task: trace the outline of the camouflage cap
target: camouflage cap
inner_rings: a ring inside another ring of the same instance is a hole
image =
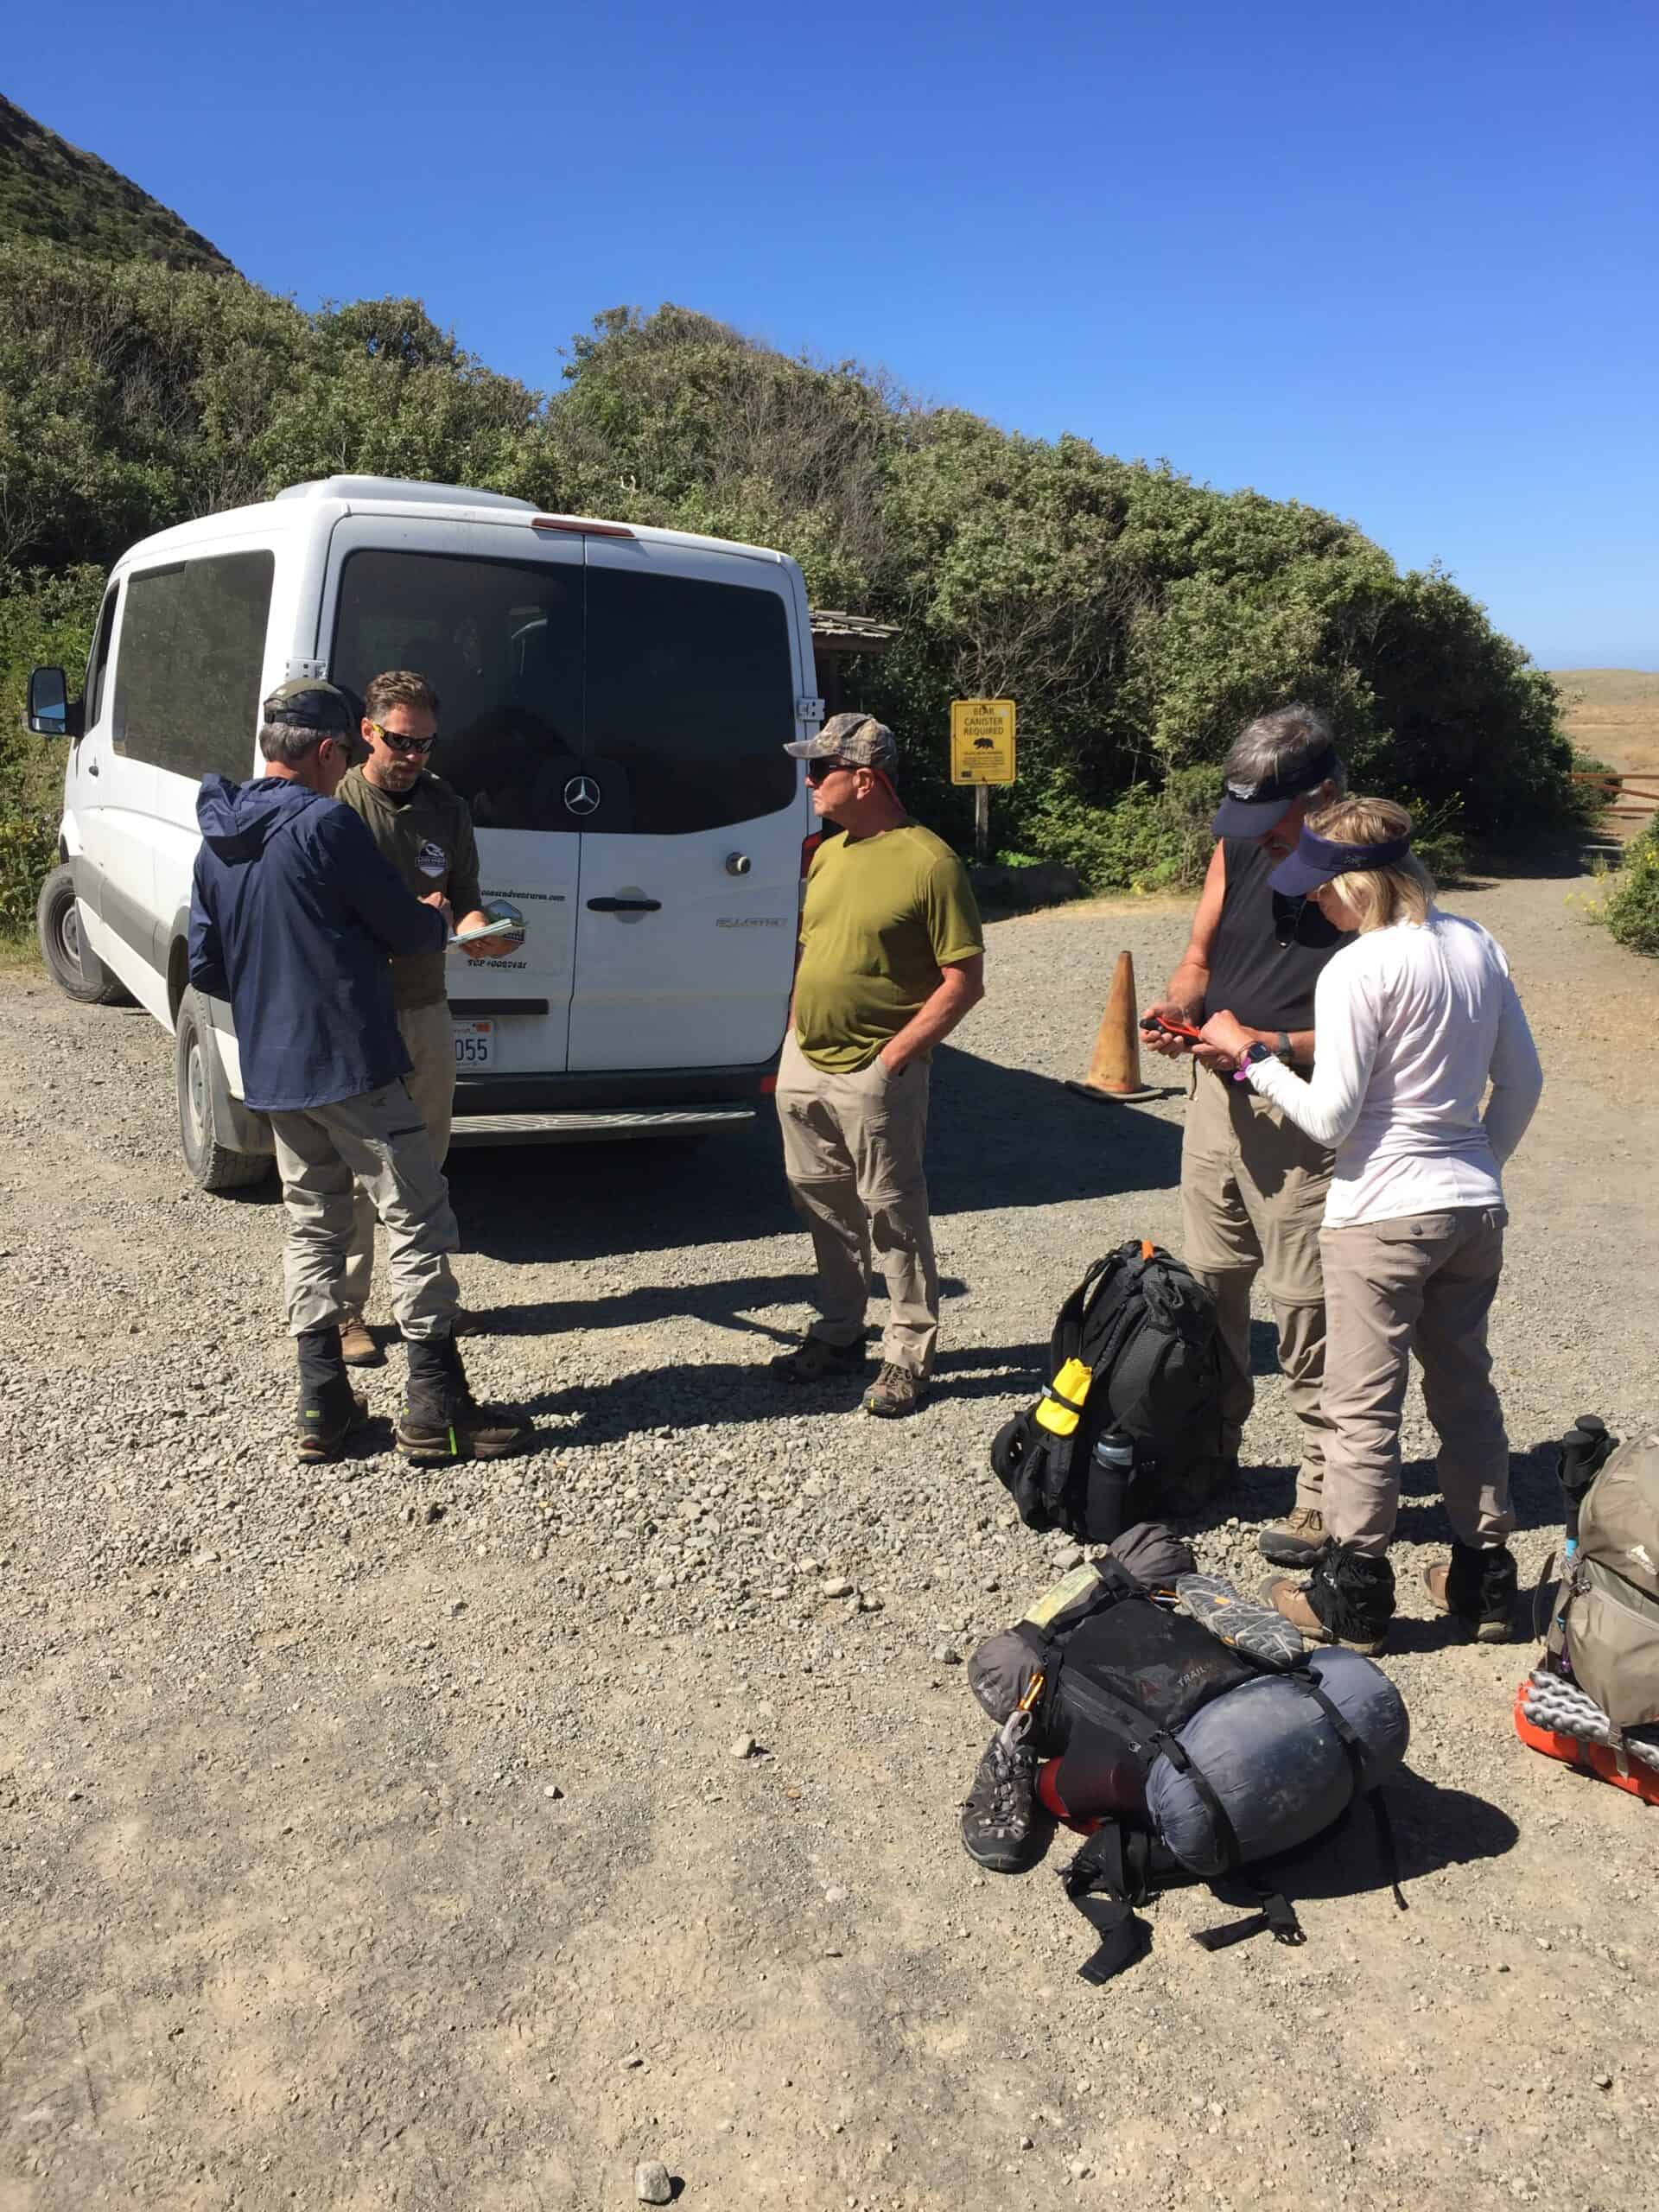
[[[357,733],[360,714],[345,691],[328,683],[314,679],[291,679],[280,685],[262,702],[262,721],[276,725],[296,725],[347,735]]]
[[[783,747],[791,756],[805,760],[836,758],[851,766],[868,766],[891,777],[896,772],[899,759],[897,744],[891,729],[871,716],[856,711],[837,714],[823,724],[816,738],[789,743]]]

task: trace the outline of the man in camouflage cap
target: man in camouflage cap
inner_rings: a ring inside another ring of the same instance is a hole
[[[866,714],[834,715],[815,737],[785,747],[804,761],[816,814],[830,831],[812,857],[802,914],[800,963],[776,1089],[791,1198],[811,1234],[817,1266],[819,1316],[799,1348],[773,1362],[775,1371],[793,1385],[861,1376],[871,1254],[887,1281],[890,1309],[879,1377],[862,1397],[866,1411],[888,1418],[915,1411],[925,1396],[938,1330],[938,1289],[924,1168],[931,1052],[983,995],[983,936],[963,865],[936,835],[909,819],[897,794],[898,750],[891,730]]]

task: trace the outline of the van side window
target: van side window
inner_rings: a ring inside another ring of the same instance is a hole
[[[798,767],[781,748],[795,736],[793,682],[785,606],[774,590],[593,566],[587,570],[586,749],[602,783],[605,762],[616,763],[627,779],[636,832],[670,836],[724,827],[774,812],[795,799]]]
[[[131,574],[127,580],[114,691],[111,734],[115,752],[194,779],[215,771],[241,782],[251,773],[275,561],[270,550],[210,556]]]
[[[105,595],[100,613],[89,658],[83,692],[84,709],[83,728],[91,730],[97,723],[103,702],[103,693],[119,595],[119,583],[111,583]]]

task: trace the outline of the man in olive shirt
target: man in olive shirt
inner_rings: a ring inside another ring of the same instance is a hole
[[[880,1376],[862,1399],[868,1413],[890,1417],[912,1413],[924,1402],[937,1338],[938,1291],[924,1168],[931,1051],[983,996],[983,932],[963,863],[934,833],[909,820],[896,792],[897,747],[888,728],[862,714],[837,714],[815,738],[785,747],[804,761],[816,813],[840,827],[817,848],[809,873],[801,929],[801,958],[776,1090],[791,1197],[813,1237],[821,1315],[799,1348],[772,1363],[788,1382],[809,1382],[861,1373],[871,1253],[888,1281],[889,1311]]]
[[[369,757],[346,774],[335,795],[365,820],[376,844],[417,898],[443,893],[454,913],[456,931],[486,926],[490,918],[481,911],[476,842],[466,801],[425,767],[438,731],[439,699],[434,688],[417,673],[394,670],[374,677],[365,695],[361,733]],[[413,1066],[406,1084],[430,1136],[437,1166],[442,1168],[448,1149],[455,1083],[454,1035],[446,993],[444,950],[391,959],[397,1020]],[[351,1311],[340,1329],[343,1357],[351,1365],[376,1364],[382,1356],[363,1319],[372,1286],[375,1212],[366,1192],[359,1185],[344,1294]],[[504,948],[489,942],[467,950],[470,957],[493,957]]]

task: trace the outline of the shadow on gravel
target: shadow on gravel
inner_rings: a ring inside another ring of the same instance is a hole
[[[618,1376],[604,1383],[575,1383],[515,1400],[532,1419],[559,1422],[543,1440],[549,1447],[562,1448],[620,1439],[645,1431],[686,1428],[717,1421],[722,1427],[747,1422],[773,1422],[785,1414],[858,1417],[861,1393],[879,1371],[874,1346],[865,1375],[855,1382],[802,1386],[783,1383],[764,1365],[718,1362],[671,1364]],[[1030,1395],[1034,1391],[1042,1346],[975,1349],[942,1357],[930,1402]],[[905,1425],[912,1432],[927,1420],[926,1409]]]
[[[1448,1867],[1500,1857],[1510,1850],[1519,1839],[1519,1827],[1503,1810],[1470,1791],[1439,1786],[1407,1766],[1392,1775],[1382,1790],[1397,1857],[1399,1878],[1402,1885]],[[1387,1890],[1391,1876],[1383,1861],[1372,1818],[1363,1802],[1336,1833],[1251,1869],[1252,1875],[1282,1880],[1293,1901],[1344,1898]],[[1241,1905],[1255,1902],[1253,1893],[1242,1887],[1230,1896],[1225,1881],[1216,1884],[1216,1894]]]
[[[1561,1527],[1563,1501],[1554,1470],[1559,1441],[1552,1438],[1523,1452],[1510,1452],[1511,1501],[1518,1531]],[[1432,1459],[1408,1462],[1402,1471],[1402,1497],[1423,1500],[1422,1503],[1402,1503],[1395,1532],[1398,1541],[1417,1543],[1450,1542],[1451,1530],[1440,1497],[1438,1475]]]
[[[776,1119],[769,1107],[749,1129],[696,1142],[667,1141],[585,1147],[465,1148],[450,1155],[448,1170],[467,1248],[512,1264],[680,1250],[802,1231],[785,1186]],[[1179,1179],[1180,1122],[1135,1107],[1109,1107],[1076,1096],[1058,1082],[944,1047],[935,1057],[927,1164],[935,1215],[1047,1206],[1128,1192],[1172,1188]],[[1094,1255],[1079,1245],[1078,1271]]]

